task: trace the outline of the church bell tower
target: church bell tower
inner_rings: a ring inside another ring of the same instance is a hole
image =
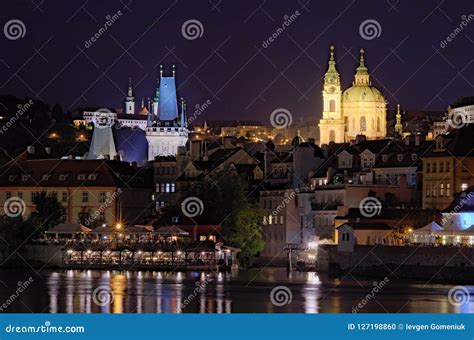
[[[345,126],[341,105],[342,104],[341,97],[342,92],[341,90],[340,75],[336,68],[336,63],[334,55],[334,46],[330,46],[330,56],[327,71],[324,78],[324,84],[322,93],[323,97],[323,109],[322,118],[319,123],[320,137],[320,145],[332,142],[340,143],[344,142]]]

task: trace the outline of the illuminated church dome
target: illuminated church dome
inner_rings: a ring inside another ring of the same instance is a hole
[[[371,84],[370,80],[370,76],[367,68],[365,65],[364,55],[364,51],[362,48],[360,51],[360,63],[356,70],[355,79],[352,86],[347,89],[343,92],[343,101],[348,102],[362,102],[364,101],[381,102],[385,103],[385,99],[381,92]]]
[[[365,64],[364,53],[363,49],[360,50],[360,59],[352,86],[342,92],[341,87],[340,76],[336,68],[336,62],[334,54],[334,47],[331,45],[328,69],[325,75],[323,90],[323,116],[319,123],[320,137],[320,144],[328,144],[332,142],[340,143],[352,140],[358,135],[365,135],[367,139],[378,139],[386,137],[386,102],[385,98],[381,92],[371,84],[369,72]]]

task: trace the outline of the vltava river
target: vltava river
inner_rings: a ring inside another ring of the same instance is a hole
[[[388,282],[368,299],[367,297],[380,280],[361,280],[353,278],[336,279],[327,277],[323,274],[295,272],[288,276],[285,269],[272,269],[240,271],[235,273],[225,273],[129,271],[70,270],[31,272],[23,270],[14,270],[2,269],[0,273],[0,307],[2,312],[85,313],[302,313],[349,313],[364,300],[362,307],[358,311],[364,313],[380,312],[401,313],[474,313],[474,286],[463,286],[471,294],[464,303],[458,304],[448,301],[448,292],[455,285],[443,284],[430,284],[426,285],[422,282],[403,281],[397,280]],[[271,294],[273,289],[280,286],[282,291],[279,297]],[[28,279],[32,283],[25,284]]]

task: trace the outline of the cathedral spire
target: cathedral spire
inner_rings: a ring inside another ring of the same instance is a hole
[[[364,55],[365,51],[362,47],[360,50],[360,56],[359,65],[356,70],[355,79],[353,85],[369,86],[371,85],[368,70],[365,64],[365,60]]]
[[[133,89],[131,79],[129,76],[128,88],[127,91],[127,95],[125,99],[125,113],[128,114],[134,114],[135,112],[135,103],[133,93]]]
[[[403,126],[401,120],[402,117],[400,111],[400,104],[397,104],[396,122],[395,127],[395,133],[401,135],[402,135],[403,130]]]
[[[336,68],[336,63],[334,53],[334,49],[335,49],[333,45],[331,45],[330,48],[330,54],[327,71],[325,75],[325,83],[330,83],[334,85],[338,85],[340,80],[340,77],[338,72]]]
[[[186,104],[183,98],[181,98],[181,121],[180,126],[183,127],[187,127],[185,126],[186,122],[186,115],[185,117]]]
[[[131,77],[129,77],[129,81],[127,95],[129,97],[133,97],[133,89],[132,84]]]

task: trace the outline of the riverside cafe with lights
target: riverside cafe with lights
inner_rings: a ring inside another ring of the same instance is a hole
[[[218,268],[235,268],[237,263],[237,255],[240,249],[223,245],[221,242],[191,240],[189,237],[189,233],[175,226],[160,227],[155,230],[150,226],[131,226],[123,228],[116,228],[104,225],[88,232],[86,237],[79,242],[73,242],[62,248],[62,261],[64,266],[68,268],[79,268],[87,266],[89,268],[154,268],[165,269],[169,268],[196,269],[206,270]]]
[[[451,224],[444,227],[433,221],[420,228],[412,231],[410,237],[410,243],[435,246],[463,246],[474,247],[474,225],[473,225],[465,229],[458,228],[456,224]]]

